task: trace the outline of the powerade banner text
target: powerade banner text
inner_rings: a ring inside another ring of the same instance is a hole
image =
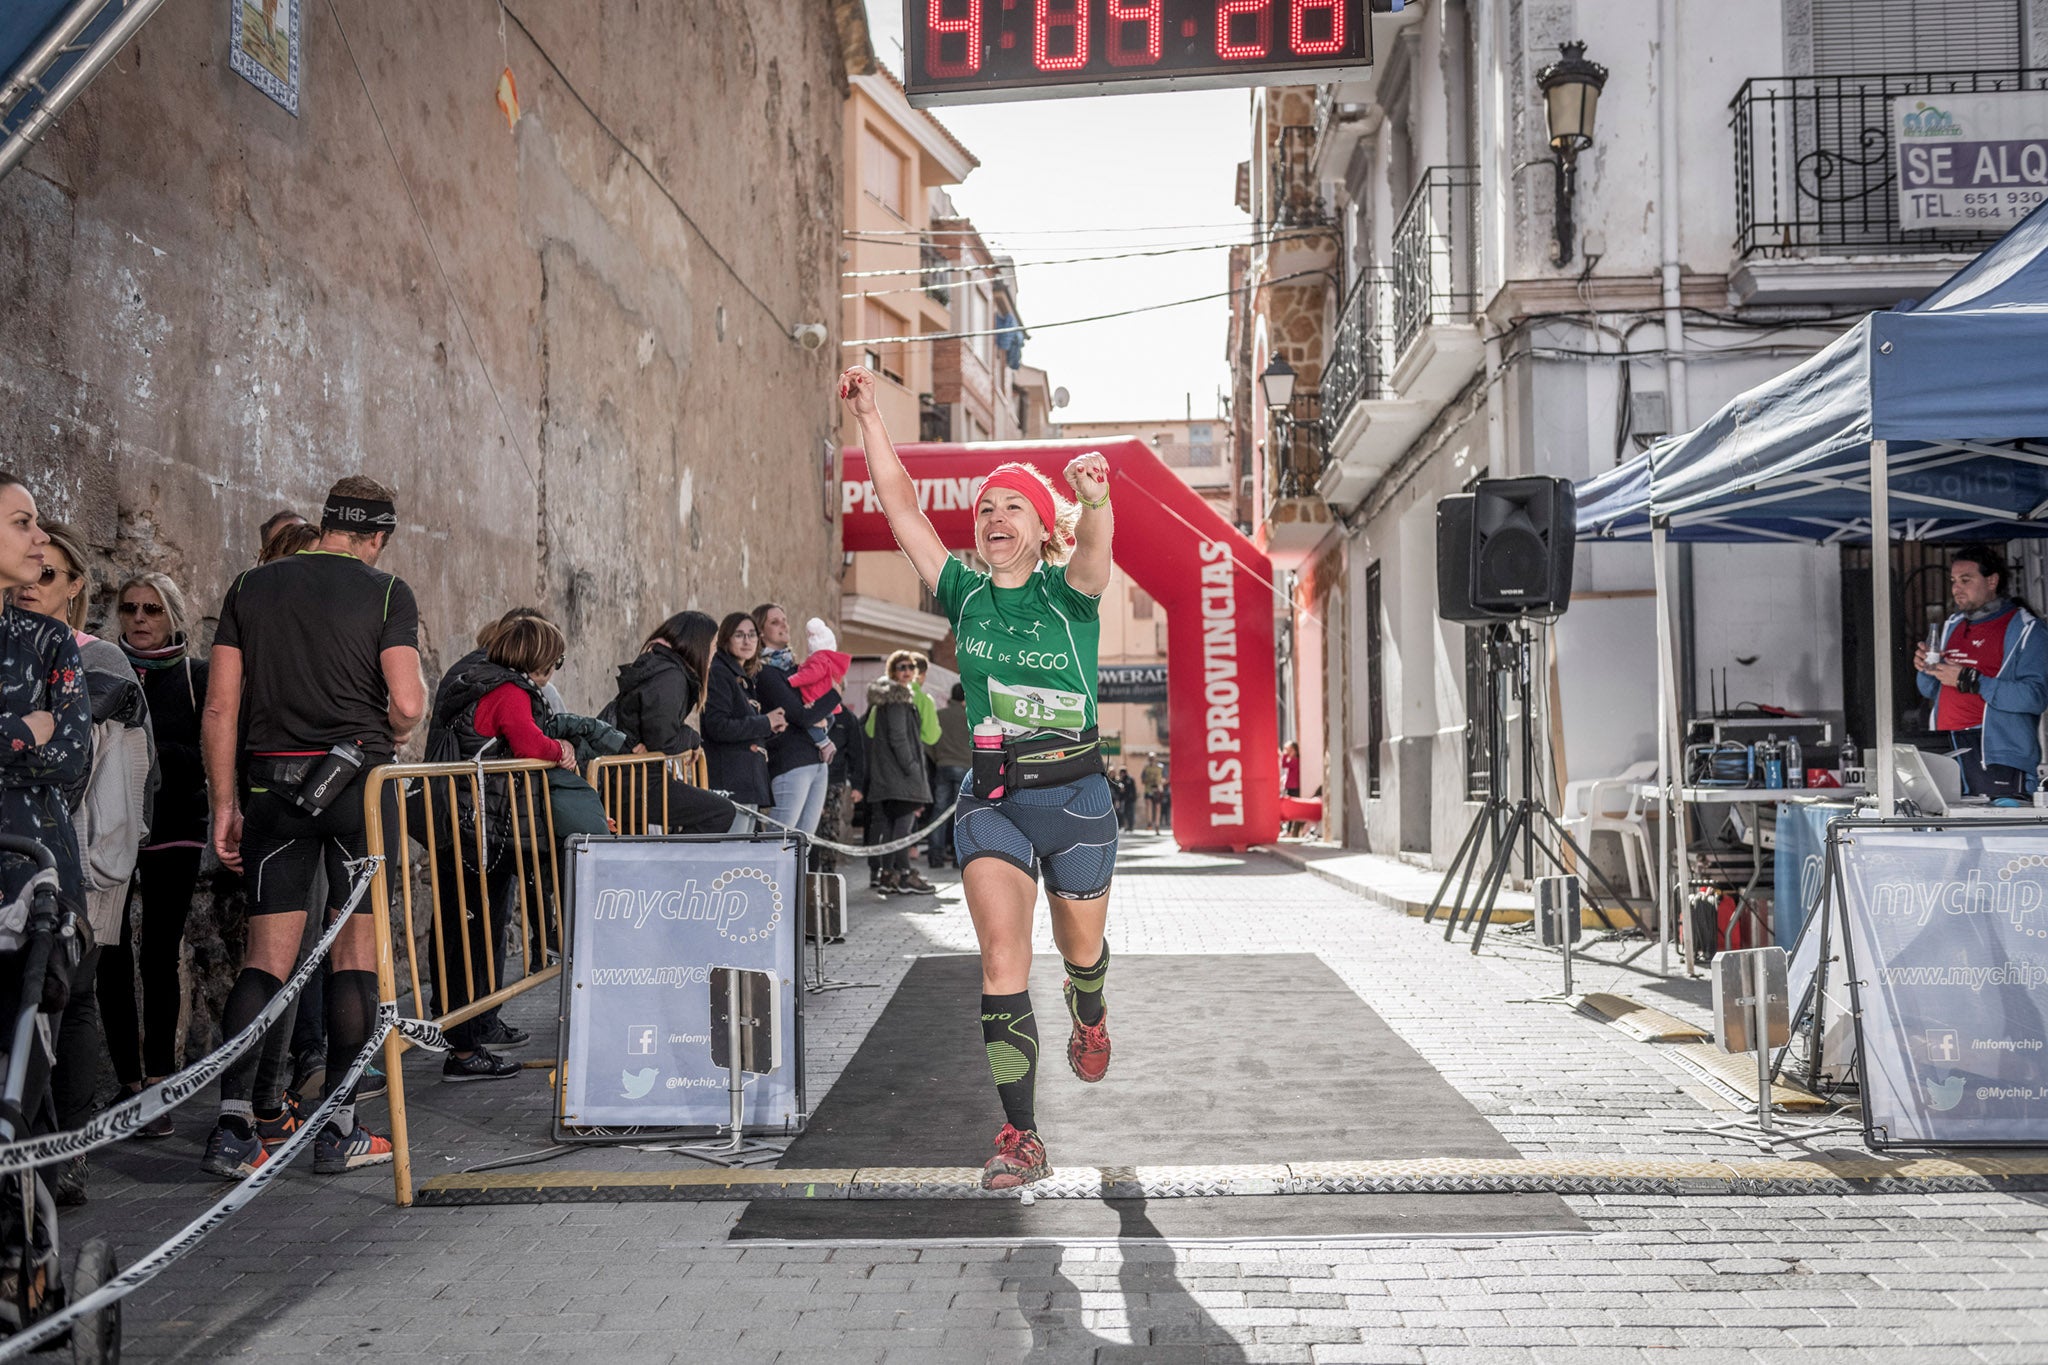
[[[793,1131],[802,1106],[800,1033],[796,1026],[802,901],[794,846],[771,841],[610,839],[576,843],[570,860],[574,895],[570,960],[564,974],[567,1027],[559,1118],[565,1126],[712,1127],[729,1121],[728,1073],[712,1063],[709,1009],[709,971],[722,966],[775,972],[789,1046],[782,1072],[746,1078],[745,1119],[750,1131]]]
[[[1897,157],[1900,226],[1907,230],[1934,229],[2001,230],[2022,220],[2048,196],[2048,90],[2003,93],[1911,96],[1892,100],[1892,128]]]
[[[974,490],[985,475],[1005,462],[1027,462],[1065,490],[1064,466],[1078,455],[1097,451],[1109,461],[1116,520],[1113,552],[1116,565],[1163,606],[1169,620],[1167,673],[1173,834],[1183,849],[1241,849],[1278,838],[1279,821],[1277,697],[1273,572],[1269,560],[1135,437],[1114,437],[1096,441],[968,445],[911,444],[898,447],[925,511],[948,548],[972,548]],[[844,451],[841,500],[843,547],[848,552],[896,550],[861,450]]]
[[[1860,1016],[1863,1098],[1871,1134],[1881,1144],[2048,1144],[2048,860],[2048,824],[2038,828],[1987,830],[1846,829],[1839,852],[1850,953],[1849,971]]]
[[[1103,665],[1098,668],[1098,703],[1152,704],[1168,700],[1167,668],[1162,665]]]

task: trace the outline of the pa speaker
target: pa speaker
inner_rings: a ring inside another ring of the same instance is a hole
[[[1510,619],[1517,613],[1512,610],[1489,610],[1475,607],[1470,590],[1470,577],[1473,558],[1474,507],[1476,499],[1472,493],[1448,495],[1437,502],[1437,562],[1438,614],[1443,620],[1467,624],[1481,624]]]
[[[1576,507],[1574,488],[1568,480],[1544,475],[1518,478],[1482,480],[1474,485],[1469,571],[1471,605],[1476,609],[1545,615],[1560,613],[1569,605],[1573,577]]]

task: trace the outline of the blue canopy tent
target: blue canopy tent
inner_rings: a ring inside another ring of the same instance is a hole
[[[1666,540],[1829,543],[1870,541],[1875,526],[1904,539],[2048,537],[2048,206],[2042,207],[1919,304],[1873,313],[1825,349],[1788,372],[1737,397],[1696,430],[1660,441],[1641,457],[1579,485],[1577,529],[1581,540],[1649,540],[1654,544],[1657,597],[1666,599]],[[1889,755],[1892,739],[1890,581],[1886,573],[1872,575],[1878,755]],[[1660,779],[1669,802],[1675,745],[1669,615],[1659,607]],[[1874,763],[1880,811],[1893,810],[1891,764]],[[1673,867],[1667,846],[1659,883]]]

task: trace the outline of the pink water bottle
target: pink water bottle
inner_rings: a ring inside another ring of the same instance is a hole
[[[1006,736],[1002,726],[992,720],[985,720],[975,726],[973,732],[975,794],[987,800],[1001,799],[1005,793],[1003,774],[1003,752]]]

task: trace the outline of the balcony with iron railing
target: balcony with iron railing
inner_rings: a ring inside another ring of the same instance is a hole
[[[1329,532],[1333,524],[1332,511],[1318,492],[1318,481],[1328,461],[1320,391],[1297,390],[1285,415],[1273,414],[1267,450],[1268,483],[1259,511],[1254,541],[1281,568],[1297,568]]]
[[[1395,356],[1391,301],[1391,271],[1375,270],[1364,273],[1354,282],[1339,312],[1338,322],[1332,334],[1322,379],[1323,421],[1327,433],[1340,429],[1356,403],[1388,397],[1389,378]]]
[[[1432,166],[1424,174],[1397,223],[1392,242],[1392,330],[1396,355],[1406,354],[1430,325],[1471,322],[1478,298],[1476,274],[1478,171],[1472,166]]]
[[[1315,173],[1316,129],[1306,125],[1281,126],[1268,171],[1266,220],[1269,227],[1297,229],[1331,228],[1335,221],[1322,194]]]
[[[1746,81],[1731,104],[1736,178],[1737,251],[1746,261],[1820,256],[1897,257],[1972,254],[1995,242],[2008,224],[1961,231],[1909,229],[1901,225],[1893,104],[1895,100],[2048,89],[2048,70],[1991,70],[1757,78]]]
[[[1313,497],[1326,457],[1325,429],[1322,418],[1321,392],[1314,390],[1302,390],[1294,394],[1285,420],[1275,422],[1272,468],[1274,497],[1281,500]]]

